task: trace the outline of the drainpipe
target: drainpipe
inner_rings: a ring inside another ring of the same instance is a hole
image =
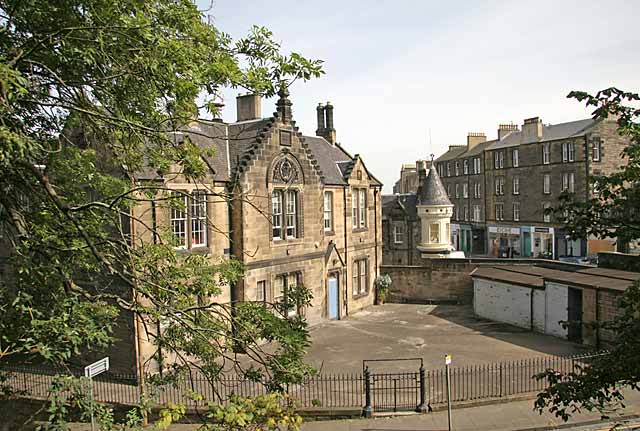
[[[375,275],[377,278],[379,269],[378,264],[378,233],[377,214],[378,216],[377,209],[377,202],[378,190],[377,186],[374,190],[374,238],[375,260]]]
[[[595,305],[596,327],[596,349],[600,349],[601,348],[600,343],[601,345],[600,338],[600,323],[599,302],[599,289],[596,289],[595,294]]]
[[[345,316],[349,316],[348,309],[348,290],[347,286],[348,280],[348,268],[349,264],[348,257],[348,239],[347,231],[348,227],[347,222],[347,201],[346,197],[347,191],[347,186],[343,186],[343,208],[344,230],[344,256],[345,262],[344,279],[345,303]]]
[[[585,145],[585,174],[586,174],[585,178],[586,182],[585,187],[585,202],[588,202],[590,197],[589,186],[589,175],[591,164],[589,156],[589,141],[590,135],[584,135]],[[584,238],[585,244],[585,255],[589,254],[588,253],[588,237]],[[582,246],[580,252],[582,253]]]
[[[531,290],[530,299],[530,329],[533,333],[534,331],[534,289],[532,286]]]
[[[152,218],[153,240],[153,245],[157,244],[157,211],[156,204],[155,200],[151,200],[151,214]],[[158,365],[159,373],[160,377],[163,377],[163,358],[162,347],[161,343],[158,343]],[[156,323],[156,329],[158,338],[160,338],[161,332],[161,327],[159,319]]]

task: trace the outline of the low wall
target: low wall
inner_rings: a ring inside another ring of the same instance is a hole
[[[470,274],[477,266],[488,265],[512,265],[516,264],[529,265],[535,265],[558,269],[568,270],[586,268],[582,265],[539,259],[509,259],[487,258],[453,258],[449,259],[424,259],[421,266],[397,265],[381,265],[381,274],[389,274],[393,282],[387,302],[432,303],[450,303],[473,304],[473,283]]]
[[[621,270],[636,272],[640,272],[640,256],[636,255],[612,252],[600,252],[598,255],[598,267]]]

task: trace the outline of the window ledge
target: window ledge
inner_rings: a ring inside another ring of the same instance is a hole
[[[352,231],[354,233],[362,232],[366,232],[368,231],[368,227],[361,227],[357,228],[353,228]]]
[[[324,235],[329,236],[331,236],[335,235],[335,231],[333,230],[324,230]]]
[[[358,294],[352,295],[352,299],[356,300],[359,299],[363,298],[369,295],[369,293],[368,291],[364,293],[360,293]]]
[[[205,255],[210,253],[210,250],[209,246],[196,246],[198,247],[188,248],[179,248],[175,249],[178,253],[179,254],[192,254]]]

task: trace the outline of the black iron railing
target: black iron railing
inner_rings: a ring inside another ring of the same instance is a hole
[[[444,404],[447,400],[446,373],[444,369],[426,370],[421,366],[417,372],[372,372],[366,367],[362,373],[344,374],[321,374],[314,376],[299,384],[285,386],[284,390],[299,408],[339,407],[369,408],[369,412],[412,410],[425,411],[425,403],[432,405]],[[565,372],[576,371],[591,360],[608,353],[600,352],[590,354],[565,357],[541,357],[522,360],[450,368],[452,403],[503,397],[541,391],[548,385],[545,380],[537,380],[533,376],[549,369]],[[152,386],[146,387],[144,392],[152,397],[157,404],[162,405],[170,402],[197,405],[190,394],[194,392],[203,395],[206,399],[226,404],[232,395],[251,397],[268,393],[267,389],[263,384],[235,376],[225,376],[212,383],[203,376],[194,375],[178,385]],[[5,378],[4,384],[27,397],[38,398],[47,398],[56,375],[81,375],[80,371],[33,367],[3,367],[0,371]],[[141,391],[135,376],[106,373],[95,378],[93,382],[94,395],[99,402],[132,405],[139,403]]]

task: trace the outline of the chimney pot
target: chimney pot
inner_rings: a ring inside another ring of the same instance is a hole
[[[243,121],[257,119],[261,118],[261,96],[258,94],[249,93],[244,95],[240,94],[236,99],[237,103],[237,122]]]

